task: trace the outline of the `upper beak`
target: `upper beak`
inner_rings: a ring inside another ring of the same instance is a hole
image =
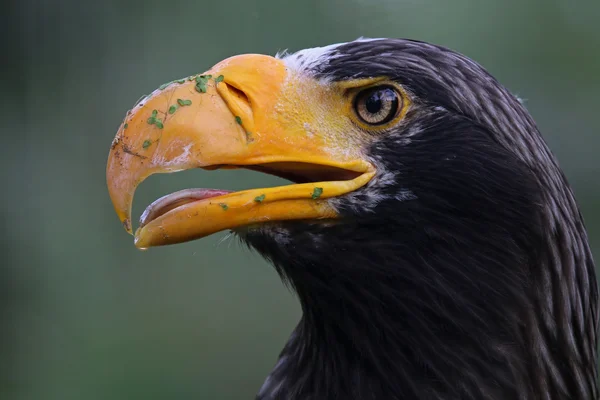
[[[146,213],[142,225],[136,233],[136,247],[147,247],[182,242],[205,236],[218,231],[269,220],[332,218],[337,214],[325,199],[352,191],[366,184],[374,174],[373,166],[362,158],[358,149],[352,148],[342,139],[315,132],[307,133],[307,125],[315,117],[309,112],[302,112],[301,102],[312,100],[298,97],[298,86],[303,85],[302,79],[291,75],[281,60],[261,55],[243,55],[224,60],[205,73],[172,83],[153,92],[130,111],[120,127],[110,150],[107,167],[107,180],[109,193],[118,216],[127,230],[131,232],[131,211],[135,188],[151,174],[177,171],[195,168],[248,167],[289,176],[305,176],[304,183],[265,189],[255,189],[238,192],[204,191],[205,195],[187,196],[177,195],[160,201],[161,209]],[[319,181],[319,178],[329,176],[335,179]]]

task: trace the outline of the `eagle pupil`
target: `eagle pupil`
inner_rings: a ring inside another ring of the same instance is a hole
[[[366,104],[367,105],[365,105],[368,112],[372,114],[376,114],[377,113],[381,110],[382,106],[382,91],[378,91],[374,93],[367,99]]]

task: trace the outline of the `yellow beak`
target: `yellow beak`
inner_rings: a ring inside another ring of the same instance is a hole
[[[131,233],[131,211],[135,188],[151,174],[199,168],[211,169],[244,167],[280,175],[301,183],[278,187],[231,192],[214,190],[189,190],[164,197],[148,208],[135,235],[135,245],[140,248],[184,242],[224,230],[266,221],[335,218],[337,214],[326,199],[350,192],[366,184],[375,174],[373,166],[361,157],[361,150],[349,135],[345,137],[337,103],[338,94],[325,89],[312,79],[293,74],[280,59],[259,55],[243,55],[226,59],[204,74],[177,81],[157,90],[143,100],[128,113],[112,144],[107,165],[107,181],[110,196],[117,214],[127,231]]]

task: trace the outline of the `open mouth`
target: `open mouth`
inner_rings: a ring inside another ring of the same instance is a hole
[[[140,218],[139,223],[140,229],[152,221],[174,209],[194,202],[213,198],[232,193],[231,191],[217,189],[197,188],[191,188],[189,189],[184,189],[162,197],[153,202],[145,209]]]
[[[305,81],[300,84],[303,90],[299,92],[293,77],[288,76],[288,70],[282,61],[268,56],[244,55],[223,61],[204,74],[182,79],[163,86],[145,98],[127,114],[112,144],[107,165],[107,185],[116,213],[128,232],[133,233],[131,215],[134,193],[141,182],[151,175],[200,168],[207,170],[243,168],[274,175],[292,181],[290,185],[234,191],[214,189],[187,189],[170,194],[155,201],[143,212],[135,237],[136,246],[142,248],[186,242],[224,230],[270,221],[309,220],[337,218],[338,214],[327,199],[342,196],[364,186],[375,174],[375,168],[362,154],[363,137],[351,133],[356,130],[347,118],[340,118],[346,99],[342,93],[325,90],[317,82]],[[325,102],[339,108],[328,110],[306,101],[307,90],[312,90],[315,96],[337,96]]]
[[[333,167],[302,163],[280,162],[253,166],[244,166],[243,168],[276,176],[290,181],[295,184],[336,182],[349,181],[358,178],[361,174],[357,172]],[[221,208],[228,207],[227,203],[228,195],[235,193],[243,193],[227,190],[203,188],[188,188],[166,195],[156,200],[147,207],[142,214],[139,221],[139,228],[142,228],[151,222],[173,210],[185,205],[201,201],[207,201],[219,204]],[[206,168],[212,170],[220,168],[227,169],[237,169],[241,167],[225,165],[217,168],[213,167]],[[261,189],[265,194],[265,200],[268,189]],[[313,198],[318,194],[313,193]]]

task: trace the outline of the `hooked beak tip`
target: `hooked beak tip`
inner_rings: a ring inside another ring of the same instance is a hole
[[[131,235],[133,235],[131,220],[132,219],[127,218],[122,221],[123,226],[127,232],[128,233]]]

